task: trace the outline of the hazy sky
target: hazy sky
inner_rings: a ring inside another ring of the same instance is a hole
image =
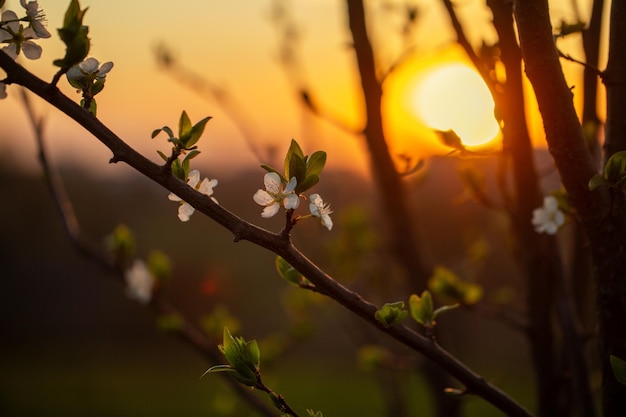
[[[101,61],[113,61],[115,66],[108,76],[105,90],[98,97],[98,117],[131,145],[159,162],[155,149],[169,150],[165,138],[150,140],[151,131],[164,125],[176,127],[181,110],[186,109],[193,121],[209,115],[214,117],[199,144],[203,154],[197,161],[208,176],[232,163],[258,165],[238,130],[216,101],[205,98],[185,87],[157,67],[153,49],[160,41],[172,48],[180,62],[191,70],[223,88],[240,103],[251,121],[257,136],[265,143],[285,149],[292,137],[300,141],[308,153],[321,148],[328,151],[330,166],[350,159],[359,170],[366,167],[359,139],[345,134],[328,123],[316,121],[299,106],[293,84],[278,62],[280,34],[270,20],[271,0],[187,0],[182,7],[165,0],[81,0],[81,7],[90,7],[83,21],[89,26],[93,46],[90,55]],[[303,70],[302,74],[321,106],[346,123],[360,127],[358,79],[355,75],[344,1],[336,0],[287,0],[300,30],[299,51]],[[107,175],[115,175],[115,168],[108,167],[109,151],[65,116],[38,102],[48,121],[47,135],[55,160],[79,160]],[[8,87],[9,99],[0,103],[0,151],[4,158],[15,158],[21,161],[34,161],[31,133],[17,98],[16,86]],[[453,39],[439,2],[435,0],[419,0],[421,18],[410,43],[418,52],[436,56],[442,47]],[[61,24],[68,0],[40,0],[40,6],[45,10],[52,39],[37,41],[45,50],[40,61],[19,61],[40,77],[50,81],[55,71],[52,60],[63,56],[63,45],[54,32]],[[392,63],[401,49],[399,40],[400,20],[382,7],[383,1],[367,1],[372,35],[379,47],[381,63]],[[473,24],[468,30],[469,37],[476,42],[482,39],[493,41],[493,33],[488,24],[490,17],[479,0],[469,0],[459,7],[461,17],[471,16]],[[415,132],[426,129],[414,120],[408,120],[416,130],[391,129],[399,136],[413,136],[410,141],[399,140],[399,152],[414,151]],[[67,85],[62,90],[79,102],[80,97]],[[21,9],[17,0],[8,0],[6,7],[15,10]],[[564,5],[562,15],[570,13]]]

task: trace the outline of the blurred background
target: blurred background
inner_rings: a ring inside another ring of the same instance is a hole
[[[373,301],[386,303],[398,277],[386,256],[384,228],[361,139],[304,109],[298,89],[304,82],[317,93],[317,103],[343,124],[357,129],[363,118],[344,2],[328,0],[272,1],[187,1],[183,7],[164,1],[81,1],[93,46],[90,55],[115,64],[98,99],[98,117],[130,145],[158,163],[156,150],[169,151],[164,137],[150,138],[151,131],[166,125],[176,128],[181,110],[186,110],[193,121],[212,116],[199,145],[202,152],[191,164],[205,176],[220,180],[214,195],[222,205],[245,219],[270,230],[280,231],[281,219],[263,219],[251,196],[262,186],[263,172],[259,163],[279,163],[292,138],[296,138],[308,154],[321,149],[328,153],[328,166],[315,189],[332,205],[335,226],[330,233],[315,222],[299,224],[293,240],[310,258]],[[199,377],[211,364],[159,325],[159,317],[126,296],[123,283],[77,253],[68,240],[37,163],[35,141],[16,86],[7,87],[9,98],[0,103],[0,189],[5,204],[0,205],[0,259],[2,282],[0,293],[0,414],[10,416],[161,416],[248,415],[217,376]],[[267,384],[285,396],[298,410],[322,410],[325,416],[386,415],[379,378],[364,368],[356,353],[370,337],[401,355],[407,352],[370,331],[332,303],[294,289],[274,272],[274,255],[246,242],[232,243],[232,235],[199,214],[183,225],[176,217],[177,205],[167,200],[167,192],[124,165],[108,163],[110,151],[59,112],[34,99],[36,111],[46,119],[45,134],[51,162],[62,176],[85,235],[102,245],[117,225],[126,224],[137,237],[137,257],[145,258],[152,249],[162,250],[172,261],[172,278],[164,290],[190,321],[202,325],[215,312],[231,317],[239,335],[260,341]],[[427,261],[465,272],[484,288],[491,301],[521,309],[521,281],[507,250],[507,217],[473,202],[457,172],[470,170],[485,177],[486,192],[497,196],[498,132],[487,133],[481,158],[450,156],[433,129],[445,129],[419,111],[418,92],[435,67],[468,62],[456,48],[439,2],[424,0],[416,2],[421,21],[410,34],[412,56],[389,77],[386,93],[387,128],[395,155],[412,163],[427,157],[425,167],[407,178]],[[533,401],[524,336],[500,322],[458,311],[441,318],[449,350],[528,407]],[[375,36],[383,60],[391,64],[406,41],[392,7],[405,2],[366,2]],[[50,61],[63,55],[63,47],[54,34],[51,39],[37,41],[45,50],[40,61],[19,61],[42,79],[51,80],[55,70]],[[468,1],[457,12],[476,21],[468,33],[473,42],[494,40],[480,1]],[[428,392],[418,377],[406,377],[414,411],[430,408]],[[60,27],[67,1],[40,1],[51,32]],[[539,168],[551,166],[542,144],[540,120],[531,116]],[[290,22],[297,22],[297,59],[286,59],[284,39]],[[210,93],[188,87],[197,76],[232,99],[228,108]],[[171,73],[155,59],[163,47],[188,73]],[[469,399],[466,415],[496,416],[501,415],[482,401]],[[449,109],[460,97],[430,96]],[[63,92],[79,101],[79,95],[61,81]],[[556,185],[553,172],[547,172],[545,187]],[[19,2],[8,0],[4,8],[20,10]],[[580,73],[565,64],[574,78]],[[254,146],[267,160],[256,158]],[[564,3],[561,10],[566,17],[570,10]],[[491,113],[488,102],[479,111]]]

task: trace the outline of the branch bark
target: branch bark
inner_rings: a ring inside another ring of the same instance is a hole
[[[626,206],[623,193],[606,187],[601,187],[591,192],[588,187],[588,181],[597,172],[572,103],[572,94],[565,81],[552,35],[547,0],[515,0],[514,10],[527,74],[533,86],[538,102],[550,151],[588,240],[593,259],[600,332],[601,358],[603,373],[603,410],[606,417],[626,416],[626,403],[622,399],[626,394],[626,387],[618,383],[612,374],[608,355],[626,357],[626,343],[620,330],[622,317],[626,317],[626,282],[623,272],[626,268]],[[611,21],[612,44],[616,42],[611,48],[617,61],[616,66],[622,72],[608,71],[608,82],[623,85],[624,34],[622,25],[626,10],[623,2],[613,2]],[[625,132],[623,106],[619,107],[620,100],[616,97],[606,103],[612,105],[614,112],[607,115],[607,140],[610,149],[622,149]],[[613,141],[608,138],[609,127],[616,137]]]

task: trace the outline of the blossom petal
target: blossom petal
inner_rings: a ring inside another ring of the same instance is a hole
[[[274,203],[266,206],[263,211],[261,215],[264,218],[269,218],[274,216],[278,212],[280,207],[279,203],[275,202]]]
[[[259,189],[253,196],[253,200],[258,204],[264,206],[266,206],[273,203],[274,201],[273,197],[266,191],[264,190]]]
[[[287,194],[293,192],[297,185],[297,180],[295,176],[293,177],[292,177],[286,187],[284,192]]]
[[[178,210],[178,215],[179,219],[183,222],[185,222],[189,221],[191,216],[195,211],[195,209],[189,204],[185,202],[185,203],[181,204]]]
[[[79,64],[80,69],[85,73],[88,74],[92,74],[96,72],[98,70],[99,64],[98,60],[92,57],[86,59]]]
[[[173,193],[171,193],[168,195],[168,199],[171,201],[182,201],[182,199]]]
[[[107,62],[102,64],[98,70],[97,75],[98,77],[103,78],[105,77],[107,73],[111,70],[114,64],[110,61]]]
[[[300,202],[299,197],[295,194],[291,193],[293,194],[289,194],[284,197],[283,204],[286,209],[295,209],[299,206]]]
[[[193,170],[189,172],[187,180],[187,184],[194,189],[200,180],[200,172],[197,170]]]
[[[3,51],[13,59],[15,60],[17,57],[17,47],[14,43],[10,43],[2,48]]]
[[[332,220],[328,214],[325,214],[321,216],[322,225],[323,224],[330,232],[331,228],[332,230],[333,224]]]
[[[42,53],[42,48],[38,45],[33,42],[29,41],[28,41],[21,43],[21,48],[24,54],[27,58],[32,60],[40,58]]]
[[[210,196],[213,194],[213,189],[216,185],[217,187],[218,182],[215,178],[209,181],[207,178],[203,179],[198,188],[199,192],[205,195]]]
[[[144,304],[150,301],[155,282],[156,281],[143,261],[136,259],[132,266],[125,273],[125,278],[127,286],[127,292],[128,296]]]
[[[271,194],[277,194],[280,190],[281,180],[278,174],[274,172],[267,172],[264,177],[264,184],[267,191]]]
[[[15,33],[19,31],[19,20],[16,13],[11,10],[7,10],[2,13],[0,20],[3,22],[10,22],[4,26],[6,26],[12,31]],[[8,35],[8,32],[2,31],[0,31],[0,33],[4,32]],[[9,35],[9,38],[13,37]]]

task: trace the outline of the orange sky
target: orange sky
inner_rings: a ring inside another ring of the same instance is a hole
[[[180,61],[196,72],[224,88],[241,103],[253,122],[255,130],[263,142],[285,149],[292,137],[297,139],[309,153],[321,148],[329,152],[329,166],[337,166],[347,159],[354,161],[354,169],[363,170],[368,166],[358,138],[347,135],[331,125],[306,115],[298,104],[294,91],[278,61],[278,36],[268,17],[271,0],[187,0],[182,7],[172,7],[172,1],[154,0],[133,0],[133,7],[128,7],[129,2],[120,0],[81,0],[81,7],[89,7],[84,22],[89,25],[93,48],[90,54],[101,61],[113,61],[115,66],[107,78],[107,87],[98,97],[98,117],[132,146],[159,162],[155,149],[168,150],[165,138],[150,140],[151,130],[166,125],[176,127],[181,110],[185,109],[194,121],[209,115],[214,117],[199,144],[203,154],[194,161],[207,175],[215,176],[229,165],[258,165],[237,129],[215,101],[205,99],[179,84],[157,68],[152,51],[158,41],[164,41],[175,50]],[[337,0],[300,0],[290,2],[302,36],[300,47],[304,75],[321,106],[349,124],[358,126],[360,122],[359,92],[351,50],[345,47],[350,39],[347,29],[344,2]],[[65,116],[44,105],[38,105],[48,119],[48,138],[55,160],[77,161],[107,175],[116,175],[117,167],[108,167],[109,151]],[[9,99],[0,103],[0,152],[25,163],[34,162],[34,148],[24,113],[20,107],[14,87],[8,87]],[[411,40],[417,52],[430,56],[425,61],[436,61],[452,38],[438,0],[420,0],[422,17]],[[21,61],[27,68],[48,81],[56,71],[50,61],[63,55],[63,46],[54,32],[61,24],[67,0],[40,0],[40,6],[44,9],[53,38],[37,42],[45,49],[39,61]],[[368,1],[372,31],[378,45],[386,44],[380,55],[381,63],[393,63],[401,48],[396,35],[399,21],[384,13],[380,2]],[[464,3],[459,9],[460,18],[470,18],[474,25],[468,27],[468,34],[475,43],[484,38],[492,42],[494,35],[488,24],[490,16],[481,6],[482,2],[475,0]],[[425,131],[414,118],[388,127],[399,152],[420,152],[415,147],[415,132]],[[391,92],[400,88],[389,83],[387,100],[397,101]],[[8,0],[6,7],[15,10],[21,9],[17,0]],[[64,86],[63,91],[78,101],[80,97],[70,88]],[[555,7],[557,14],[569,16],[568,7]],[[422,65],[418,59],[410,65]],[[558,5],[570,4],[562,0]]]

